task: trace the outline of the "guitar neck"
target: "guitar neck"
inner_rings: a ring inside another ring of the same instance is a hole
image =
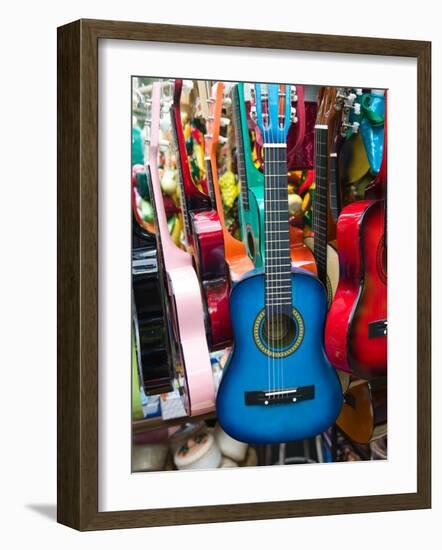
[[[327,143],[328,137],[328,127],[325,125],[315,125],[315,190],[313,210],[313,218],[312,227],[314,234],[314,255],[317,266],[319,279],[326,285],[327,271],[327,226],[328,222],[327,213],[327,183],[328,161],[328,147]]]
[[[233,87],[232,94],[233,116],[233,120],[235,132],[236,150],[238,174],[240,183],[240,192],[242,204],[245,209],[249,210],[249,203],[248,188],[246,167],[245,158],[244,144],[243,140],[244,130],[242,126],[241,107],[239,88],[239,84]]]
[[[285,144],[277,145],[265,145],[264,169],[265,201],[265,240],[266,254],[265,277],[265,299],[266,313],[269,318],[277,313],[291,314],[292,304],[290,247],[288,212],[287,165],[287,152]]]
[[[158,246],[157,247],[161,265],[167,266],[167,264],[172,265],[178,257],[185,253],[176,246],[171,237],[169,231],[163,197],[160,182],[158,167],[158,155],[159,139],[160,117],[161,103],[160,88],[154,85],[152,99],[151,140],[147,157],[149,164],[147,168],[148,181],[151,193],[157,229],[156,234]]]
[[[205,163],[207,183],[207,187],[210,199],[211,199],[213,205],[216,205],[216,198],[213,177],[213,168],[210,156],[205,158]]]
[[[187,202],[185,178],[183,172],[183,163],[181,157],[182,153],[181,152],[179,136],[179,129],[182,131],[180,110],[178,106],[174,105],[171,120],[172,130],[176,153],[177,161],[178,180],[180,189],[181,205],[184,228],[185,238],[189,245],[191,238],[191,233],[190,216]],[[188,194],[189,190],[187,190]]]
[[[172,128],[176,147],[177,163],[181,196],[181,202],[186,238],[190,243],[192,238],[191,231],[190,214],[192,211],[207,210],[211,208],[211,202],[209,197],[199,191],[192,180],[187,155],[186,145],[184,135],[181,119],[180,100],[182,83],[177,80],[175,86],[176,86],[172,111]]]

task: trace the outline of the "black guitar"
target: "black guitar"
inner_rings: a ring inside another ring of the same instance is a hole
[[[172,387],[173,367],[171,357],[168,327],[165,311],[163,284],[158,268],[158,261],[155,237],[143,229],[133,216],[132,229],[132,313],[139,374],[146,393],[155,394],[171,391]]]

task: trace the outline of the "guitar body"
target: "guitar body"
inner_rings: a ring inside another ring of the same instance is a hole
[[[387,407],[386,383],[381,384],[380,387],[374,388],[365,380],[358,379],[352,381],[344,397],[344,403],[336,424],[343,433],[352,441],[361,444],[367,444],[374,439],[386,434]]]
[[[159,264],[155,237],[148,234],[138,226],[137,220],[133,219],[132,274],[134,318],[134,329],[137,336],[135,341],[140,373],[140,380],[147,394],[156,394],[171,391],[171,381],[173,374],[173,368],[170,353],[170,346],[165,315],[165,308],[162,279],[158,269]]]
[[[199,283],[190,258],[190,264],[184,257],[173,267],[166,268],[169,295],[171,299],[171,309],[177,348],[177,361],[182,362],[184,374],[185,398],[184,403],[186,411],[190,416],[200,415],[213,411],[215,402],[213,380],[209,353],[205,331],[204,318],[204,312]]]
[[[190,211],[190,221],[192,229],[192,238],[194,250],[194,257],[198,273],[202,281],[209,280],[215,278],[226,278],[226,267],[224,257],[224,240],[222,228],[217,213],[212,209],[204,211],[196,212]]]
[[[157,230],[156,234],[160,261],[168,298],[168,311],[167,320],[173,332],[174,356],[174,364],[180,378],[184,378],[184,403],[187,413],[192,416],[214,411],[215,397],[211,364],[206,335],[204,307],[199,280],[194,269],[192,255],[176,246],[169,233],[157,166],[159,138],[161,94],[161,83],[153,83],[152,102],[151,139],[149,158],[150,185],[156,214]]]
[[[325,332],[326,352],[334,367],[361,378],[368,379],[385,375],[387,366],[387,339],[386,335],[387,299],[386,250],[384,244],[384,201],[376,201],[362,200],[348,205],[342,210],[337,227],[337,238],[340,266],[340,277],[338,287],[328,315]]]
[[[264,276],[261,270],[255,270],[233,287],[231,294],[231,309],[234,337],[234,346],[223,375],[217,397],[217,411],[219,420],[225,431],[236,439],[256,444],[284,442],[312,437],[327,429],[335,420],[339,413],[342,402],[341,387],[336,373],[326,358],[322,342],[323,327],[327,306],[324,288],[317,278],[304,271],[296,270],[292,275],[293,306],[297,313],[292,341],[287,343],[287,348],[296,347],[295,351],[287,353],[286,357],[278,359],[269,357],[264,350],[269,350],[258,321],[264,310],[263,304],[255,298],[264,295]],[[278,397],[270,404],[246,404],[245,392],[265,392],[273,389],[298,388],[301,397],[303,389],[310,388],[314,395],[296,402],[278,402]]]

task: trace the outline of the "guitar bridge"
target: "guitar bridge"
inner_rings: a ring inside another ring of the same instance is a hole
[[[297,387],[278,390],[260,391],[249,391],[244,393],[245,401],[245,405],[262,405],[266,406],[287,404],[314,399],[314,385],[308,385],[310,386]]]
[[[387,335],[387,320],[379,320],[368,324],[368,337],[369,339],[381,337],[386,337]]]

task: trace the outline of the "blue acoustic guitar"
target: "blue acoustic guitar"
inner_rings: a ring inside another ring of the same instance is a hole
[[[322,432],[335,422],[342,405],[342,391],[336,372],[327,360],[323,346],[323,334],[327,303],[325,288],[317,278],[305,270],[294,270],[291,265],[289,240],[286,137],[292,112],[290,86],[271,84],[255,84],[257,122],[264,137],[265,236],[266,256],[265,269],[256,269],[242,278],[232,289],[230,305],[234,336],[234,346],[223,375],[217,397],[217,412],[219,421],[224,430],[235,439],[256,444],[279,443],[312,437]]]
[[[240,183],[240,197],[238,203],[241,237],[246,247],[249,256],[256,267],[264,266],[265,258],[264,227],[264,176],[254,164],[251,153],[251,146],[248,125],[244,93],[244,83],[238,83],[232,89],[232,107],[236,146],[238,174]]]

